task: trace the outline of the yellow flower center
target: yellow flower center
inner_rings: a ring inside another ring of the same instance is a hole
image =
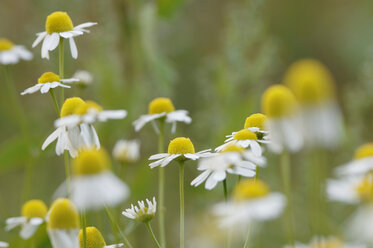
[[[266,119],[267,118],[264,114],[258,113],[254,114],[253,114],[246,118],[244,126],[245,129],[252,127],[256,127],[260,129],[260,130],[264,130],[265,129],[265,125]]]
[[[49,15],[47,18],[45,26],[46,27],[46,31],[48,34],[64,32],[73,30],[73,24],[71,19],[67,13],[66,12],[56,11]]]
[[[143,210],[140,209],[138,213],[138,215],[136,219],[137,221],[146,223],[147,222],[148,222],[154,218],[155,214],[153,213],[148,214],[147,212],[148,210],[147,206],[146,208],[145,206]]]
[[[305,104],[315,104],[324,102],[324,101],[334,97],[334,80],[331,74],[327,68],[323,64],[316,60],[312,59],[304,59],[296,62],[291,65],[285,75],[284,79],[284,83],[288,85],[293,91],[296,97],[300,103]]]
[[[373,156],[373,143],[368,143],[359,147],[355,152],[354,158],[357,159],[359,159],[367,157]]]
[[[97,174],[111,168],[110,160],[108,155],[106,151],[103,149],[97,150],[94,148],[90,148],[92,149],[84,149],[79,152],[77,157],[73,159],[72,169],[74,174],[79,175],[88,175]]]
[[[86,248],[102,248],[107,245],[102,235],[99,230],[95,227],[86,227]],[[83,248],[84,246],[83,234],[83,230],[80,230],[79,235],[80,244],[80,248]]]
[[[168,149],[168,153],[171,154],[180,154],[195,153],[194,145],[193,144],[189,138],[180,137],[173,139],[169,144]]]
[[[28,219],[36,217],[43,218],[46,216],[48,210],[46,205],[45,205],[43,201],[39,200],[30,200],[25,203],[22,208],[21,215],[28,218]]]
[[[358,185],[355,189],[357,192],[359,196],[362,201],[373,201],[373,174],[368,174],[368,175],[363,178],[363,179]]]
[[[269,188],[267,184],[260,180],[244,179],[246,180],[241,180],[236,186],[233,193],[233,196],[236,201],[242,201],[257,198],[263,197],[269,194]]]
[[[245,149],[236,145],[232,144],[227,146],[221,151],[222,153],[227,152],[240,152],[240,153],[244,151],[245,151]]]
[[[294,113],[296,109],[296,101],[295,97],[291,91],[287,87],[280,85],[274,85],[266,90],[262,97],[262,109],[264,114],[271,118],[279,118],[288,116]]]
[[[75,206],[69,199],[64,198],[60,198],[56,200],[55,200],[52,205],[50,209],[49,215],[48,228],[51,229],[72,229],[79,228],[80,224],[79,215],[78,211]]]
[[[100,105],[93,101],[86,101],[85,103],[80,105],[75,109],[74,114],[83,115],[87,113],[89,109],[94,109],[99,112],[101,112],[103,109]]]
[[[11,48],[15,45],[12,42],[7,39],[3,38],[0,38],[0,51],[3,51],[13,49]]]
[[[58,82],[60,81],[60,77],[54,73],[52,72],[47,72],[45,73],[44,73],[39,77],[38,82],[40,84],[54,82]]]
[[[62,106],[60,116],[63,117],[68,116],[74,114],[76,110],[80,105],[84,105],[86,103],[81,98],[77,97],[73,97],[71,98],[67,98]]]
[[[334,239],[335,238],[326,240],[320,241],[316,241],[311,243],[310,248],[343,248],[344,246],[343,242],[342,242],[338,239]]]
[[[257,140],[257,135],[253,132],[247,129],[243,129],[239,131],[234,135],[233,139],[238,140]]]
[[[175,111],[175,110],[174,106],[172,102],[169,98],[160,97],[151,101],[149,105],[149,114],[153,114],[168,113]]]

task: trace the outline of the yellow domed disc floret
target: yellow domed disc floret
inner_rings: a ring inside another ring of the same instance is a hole
[[[171,154],[180,154],[195,153],[194,145],[193,144],[189,138],[181,137],[180,137],[173,139],[169,144],[168,149],[168,153]]]
[[[280,85],[275,85],[268,88],[264,93],[262,97],[262,112],[270,118],[277,118],[286,117],[294,113],[297,105],[295,97],[291,91],[287,87]]]
[[[48,34],[64,32],[73,30],[73,24],[71,19],[67,13],[66,12],[56,11],[49,15],[47,18],[45,26],[46,27],[46,31]]]
[[[95,227],[86,227],[86,248],[102,248],[107,245],[102,235],[99,230]],[[83,234],[83,230],[80,230],[79,234],[80,248],[83,248],[84,246]]]
[[[58,82],[60,81],[60,77],[54,73],[52,72],[47,72],[45,73],[44,73],[39,77],[38,82],[40,84],[54,82]]]
[[[60,116],[63,117],[68,116],[74,114],[77,108],[84,104],[85,104],[84,100],[78,97],[74,97],[70,98],[67,98],[62,106]]]
[[[245,129],[252,127],[256,127],[260,129],[260,130],[264,130],[265,128],[266,117],[267,118],[264,114],[259,113],[255,113],[246,118],[244,126]]]
[[[330,238],[330,239],[319,241],[315,241],[310,244],[310,248],[341,248],[345,247],[343,243],[343,242],[338,239],[334,238]]]
[[[2,51],[11,50],[14,45],[12,42],[7,39],[3,38],[0,38],[0,51]]]
[[[48,210],[47,207],[43,201],[39,200],[31,200],[24,203],[24,205],[22,207],[21,215],[28,218],[29,219],[37,217],[40,218],[45,218],[46,215]]]
[[[253,132],[247,129],[243,129],[239,131],[233,136],[234,141],[235,140],[257,140],[257,135]]]
[[[106,151],[102,148],[98,150],[94,148],[90,148],[92,149],[84,149],[79,152],[77,157],[73,159],[72,169],[74,174],[79,175],[88,175],[97,174],[111,168],[110,160],[108,155]]]
[[[323,64],[316,60],[312,59],[302,59],[292,64],[285,75],[284,79],[284,83],[290,87],[301,104],[316,104],[324,102],[334,97],[335,92],[334,85],[334,80],[331,74],[327,68]]]
[[[82,104],[77,107],[74,112],[74,114],[83,115],[87,113],[89,109],[94,109],[99,112],[101,112],[103,109],[100,105],[93,101],[86,101],[85,104]]]
[[[221,151],[222,153],[227,152],[240,152],[240,153],[244,151],[245,151],[245,149],[236,145],[232,144],[227,146]]]
[[[241,180],[236,186],[233,193],[233,196],[236,201],[240,201],[249,200],[255,198],[263,197],[269,194],[269,188],[267,184],[260,180],[244,179],[246,180]]]
[[[68,199],[64,198],[60,198],[56,200],[55,200],[52,205],[50,209],[49,215],[48,226],[49,229],[75,229],[80,227],[80,223],[78,210],[77,209],[73,203]]]
[[[168,113],[175,111],[175,110],[174,106],[172,102],[169,98],[160,97],[151,101],[149,105],[149,114],[153,114]]]
[[[371,174],[369,174],[365,176],[355,189],[359,196],[362,201],[371,202],[373,201],[373,175]]]
[[[373,143],[368,143],[361,146],[355,151],[354,158],[357,159],[361,159],[367,157],[373,157]]]

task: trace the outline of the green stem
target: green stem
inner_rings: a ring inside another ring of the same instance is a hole
[[[179,164],[180,164],[179,169],[179,180],[180,198],[180,248],[184,248],[184,161],[180,161]]]
[[[260,167],[258,166],[256,166],[256,169],[255,180],[258,180],[259,176]]]
[[[59,77],[62,79],[64,79],[64,38],[60,38],[59,47]],[[60,102],[61,106],[63,105],[64,101],[64,87],[60,87]]]
[[[224,198],[227,203],[228,199],[227,184],[227,180],[225,178],[223,181]]]
[[[60,111],[59,106],[57,100],[55,96],[54,89],[50,89],[49,91],[51,95],[55,108],[56,112],[59,118],[60,114]]]
[[[82,219],[81,223],[82,222],[83,238],[83,248],[87,248],[87,237],[86,226],[87,228],[86,219],[86,214],[84,210],[82,212]]]
[[[113,218],[110,212],[110,211],[106,205],[105,207],[105,211],[108,217],[110,222],[115,236],[117,236],[118,231],[124,243],[127,248],[133,248],[129,241],[123,233],[120,228],[118,224]]]
[[[71,189],[70,174],[69,157],[68,151],[65,151],[64,154],[65,173],[67,188],[67,195],[70,200],[71,198]]]
[[[153,241],[156,246],[156,247],[161,248],[161,246],[156,238],[154,233],[150,224],[150,221],[149,221],[145,223],[147,224],[146,225],[148,229]]]
[[[160,241],[163,248],[167,247],[166,246],[166,242],[165,223],[165,207],[164,200],[165,202],[164,195],[165,174],[165,170],[164,166],[159,168],[158,181],[158,186],[159,214],[159,223]],[[159,153],[163,153],[164,151],[164,129],[165,121],[166,120],[162,119],[159,122],[159,126],[158,145],[158,149]]]
[[[248,248],[249,246],[249,242],[250,238],[251,234],[250,236],[251,232],[251,228],[252,226],[250,223],[250,226],[249,226],[246,238],[244,245],[244,247],[242,248]]]

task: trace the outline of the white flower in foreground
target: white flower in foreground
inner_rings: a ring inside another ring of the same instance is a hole
[[[20,234],[21,238],[26,240],[30,238],[35,234],[38,229],[40,225],[44,223],[47,212],[47,206],[42,201],[38,200],[30,200],[23,205],[20,217],[14,217],[6,219],[6,225],[5,229],[8,231],[16,227],[21,226]]]
[[[156,209],[156,200],[154,196],[152,201],[146,199],[147,207],[144,201],[138,201],[138,206],[133,206],[135,205],[131,204],[131,208],[129,208],[122,212],[123,215],[128,218],[141,222],[145,223],[150,221],[151,220],[155,217]]]
[[[213,211],[214,214],[219,217],[219,222],[222,227],[236,227],[241,229],[248,227],[250,223],[264,221],[276,218],[280,216],[286,204],[286,198],[280,193],[270,193],[268,185],[259,180],[246,179],[241,181],[237,184],[233,194],[233,199],[228,202],[220,203],[214,206]]]
[[[269,147],[272,152],[276,153],[280,153],[284,150],[288,150],[291,152],[295,152],[299,150],[303,147],[303,138],[301,130],[301,124],[296,100],[294,95],[287,87],[280,85],[275,85],[268,88],[264,93],[262,97],[262,105],[263,113],[267,116],[266,127],[269,132],[268,139],[270,140]]]
[[[61,41],[65,39],[69,40],[70,49],[72,57],[75,59],[78,57],[78,51],[74,39],[74,37],[81,35],[85,33],[89,33],[89,30],[85,29],[98,23],[90,22],[84,23],[74,27],[72,21],[70,17],[66,12],[56,11],[51,14],[47,17],[45,27],[47,31],[37,33],[37,37],[31,47],[36,47],[42,40],[43,42],[41,52],[41,57],[49,59],[49,51],[53,51],[57,48]]]
[[[98,150],[94,148],[89,149],[84,149],[79,152],[77,157],[73,161],[72,165],[71,188],[71,200],[79,210],[97,210],[102,209],[106,206],[113,207],[121,203],[129,197],[129,187],[115,175],[111,170],[111,165],[109,156],[102,148]],[[67,195],[67,186],[65,182],[60,187],[55,194],[58,197]]]
[[[373,170],[373,143],[366,143],[358,148],[355,152],[354,159],[348,163],[337,168],[336,170],[336,174],[343,176],[359,176],[364,175],[369,172]]]
[[[63,83],[71,83],[76,81],[78,80],[74,78],[66,79],[60,79],[60,77],[54,73],[52,72],[46,72],[39,77],[38,82],[33,86],[25,90],[20,94],[22,95],[35,93],[35,92],[39,91],[43,94],[47,93],[48,92],[52,89],[59,87],[68,88],[70,88],[70,86]]]
[[[6,242],[0,241],[0,247],[4,247],[5,248],[9,247],[9,244]]]
[[[53,248],[79,248],[79,238],[78,238],[80,227],[80,219],[78,211],[72,202],[68,199],[63,198],[59,198],[53,202],[48,214],[47,231]]]
[[[112,248],[121,247],[125,246],[123,244],[107,245],[101,233],[96,227],[90,226],[91,227],[86,227],[86,240],[87,248]],[[80,248],[84,248],[84,241],[83,230],[80,230],[79,234]]]
[[[158,160],[149,164],[150,168],[153,168],[159,166],[163,167],[167,165],[174,160],[196,160],[205,157],[213,156],[211,152],[210,154],[210,149],[205,150],[195,153],[194,145],[189,138],[179,137],[172,140],[169,144],[168,149],[168,153],[161,153],[153,155],[148,160]]]
[[[83,86],[87,86],[91,84],[93,80],[93,77],[91,73],[87,71],[81,70],[79,70],[74,73],[73,77],[79,80],[77,83],[78,85]]]
[[[31,60],[33,57],[32,53],[27,50],[24,46],[19,45],[15,45],[10,41],[8,39],[0,38],[0,64],[3,65],[15,64],[19,62],[21,60]]]
[[[135,131],[139,131],[143,126],[149,122],[152,122],[153,126],[158,134],[159,130],[157,125],[153,120],[161,119],[165,119],[165,122],[172,124],[172,133],[176,132],[176,122],[183,122],[187,124],[190,124],[192,120],[188,115],[188,111],[184,110],[175,110],[174,106],[171,100],[167,98],[160,97],[155,99],[150,102],[149,107],[149,114],[140,116],[140,118],[133,122],[134,127]]]
[[[300,105],[303,134],[305,143],[314,146],[323,146],[327,148],[333,148],[340,142],[343,129],[343,124],[341,112],[335,98],[335,82],[331,73],[321,62],[313,59],[302,59],[292,64],[285,75],[284,79],[284,83],[288,85],[293,92]]]
[[[310,243],[306,244],[296,243],[295,247],[290,246],[286,246],[286,248],[366,248],[366,245],[358,244],[348,244],[337,238],[332,236],[330,237],[314,237]]]
[[[226,179],[227,173],[231,174],[238,175],[245,177],[254,177],[256,173],[256,166],[264,166],[266,161],[264,157],[255,155],[252,151],[246,150],[244,148],[234,145],[230,145],[223,150],[219,153],[207,158],[200,159],[198,166],[198,170],[203,171],[199,176],[194,179],[191,183],[192,186],[198,186],[206,180],[205,188],[209,190],[213,189],[218,183]]]
[[[122,163],[133,163],[139,160],[140,158],[140,141],[138,140],[118,140],[115,145],[112,153],[114,158],[118,161]]]

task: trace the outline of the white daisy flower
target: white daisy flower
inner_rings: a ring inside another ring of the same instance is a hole
[[[56,11],[51,14],[47,17],[45,27],[47,31],[37,33],[37,37],[31,47],[36,47],[42,40],[43,42],[41,52],[41,57],[49,59],[49,51],[53,51],[57,48],[59,44],[61,39],[68,39],[70,47],[71,55],[75,60],[78,56],[78,51],[74,39],[74,37],[91,32],[85,28],[87,28],[97,24],[96,22],[90,22],[84,23],[74,27],[72,21],[70,17],[66,12]]]
[[[123,215],[128,218],[135,220],[139,222],[144,222],[144,223],[148,222],[154,218],[155,217],[156,209],[156,205],[157,205],[155,197],[154,196],[152,201],[146,199],[147,207],[144,201],[138,201],[138,206],[133,206],[135,205],[131,204],[131,208],[129,208],[122,212],[122,216]]]
[[[293,246],[285,246],[285,248],[335,248],[365,248],[368,246],[361,244],[349,244],[344,242],[338,238],[331,236],[329,237],[314,237],[310,243],[308,244],[296,243],[295,247]]]
[[[38,82],[33,86],[25,90],[20,94],[22,95],[35,93],[35,92],[39,91],[43,94],[47,93],[51,89],[58,88],[56,87],[70,88],[70,86],[63,83],[70,83],[75,82],[78,80],[74,78],[66,79],[60,79],[60,77],[54,73],[52,72],[46,72],[39,77]]]
[[[213,156],[211,152],[210,154],[210,149],[205,150],[195,153],[195,150],[193,144],[189,138],[179,137],[172,140],[169,144],[168,149],[168,153],[161,153],[153,155],[148,160],[158,160],[149,164],[150,168],[153,168],[159,166],[163,167],[167,165],[174,160],[196,160],[205,157]]]
[[[115,145],[112,153],[114,158],[118,161],[122,163],[133,163],[139,160],[140,158],[140,141],[138,140],[125,140],[121,139],[123,140],[118,140]]]
[[[280,216],[286,204],[286,198],[280,193],[271,193],[267,185],[263,182],[259,180],[246,179],[241,181],[237,184],[233,194],[233,199],[228,202],[220,203],[213,207],[213,212],[219,219],[221,227],[232,228],[230,227],[247,228],[252,222],[259,222],[273,219]]]
[[[125,245],[121,243],[113,245],[106,245],[106,243],[101,233],[96,227],[90,226],[91,227],[86,227],[86,236],[87,248],[111,248],[122,247]],[[84,246],[83,234],[83,230],[80,230],[79,235],[80,244],[80,248],[83,248]]]
[[[198,166],[198,170],[203,171],[199,176],[194,179],[191,183],[192,186],[198,186],[206,180],[205,188],[209,190],[213,189],[218,183],[226,179],[227,173],[232,174],[239,175],[245,177],[254,177],[256,173],[256,166],[264,166],[266,161],[264,157],[255,155],[252,151],[239,147],[235,145],[230,145],[225,148],[221,153],[216,154],[212,157],[204,158],[200,160]]]
[[[335,170],[337,175],[346,176],[361,176],[371,171],[373,171],[373,143],[366,143],[358,148],[355,152],[354,159],[348,163],[339,167]]]
[[[87,86],[91,84],[93,80],[93,77],[91,73],[87,71],[81,70],[79,70],[74,73],[73,78],[75,78],[79,80],[77,83],[78,85],[83,86]]]
[[[32,53],[27,50],[24,46],[19,45],[15,45],[10,41],[8,39],[0,38],[0,64],[3,65],[15,64],[19,62],[21,60],[31,60],[33,57]]]
[[[258,140],[258,138],[255,132],[259,130],[251,128],[251,130],[247,129],[243,129],[237,132],[234,132],[230,135],[226,135],[227,139],[225,140],[225,144],[224,144],[220,146],[215,149],[216,152],[219,152],[223,150],[227,147],[231,145],[236,145],[243,148],[247,149],[248,148],[257,156],[261,156],[262,152],[262,149],[259,143],[268,143],[268,141],[264,140]]]
[[[4,247],[5,248],[9,247],[9,244],[6,242],[0,241],[0,247]]]
[[[341,112],[335,98],[335,82],[331,73],[321,62],[313,59],[302,59],[292,64],[285,75],[284,82],[291,88],[300,104],[301,115],[304,139],[306,144],[313,146],[319,145],[328,148],[333,148],[340,142],[343,130],[343,124]]]
[[[295,97],[291,91],[287,87],[280,85],[275,85],[268,88],[262,96],[262,108],[264,113],[267,117],[266,128],[269,132],[268,137],[269,141],[270,139],[269,148],[273,153],[280,153],[286,149],[291,152],[295,152],[299,150],[303,147],[303,139],[301,129],[301,123]]]
[[[183,122],[187,124],[190,124],[192,120],[188,115],[188,110],[175,110],[174,106],[171,100],[167,98],[160,97],[155,99],[150,102],[149,107],[149,114],[140,116],[140,118],[133,122],[134,127],[135,131],[139,131],[143,126],[150,121],[158,134],[159,131],[158,127],[154,120],[165,118],[165,122],[172,124],[172,133],[176,132],[176,122]]]
[[[68,199],[60,198],[54,201],[48,213],[47,220],[47,231],[53,248],[80,248],[78,237],[80,228],[80,219],[78,211],[73,203]]]
[[[268,140],[268,130],[266,130],[266,126],[267,118],[264,114],[260,113],[251,114],[251,115],[245,119],[244,129],[247,129],[255,133],[257,136],[259,140]]]
[[[38,229],[40,225],[44,223],[47,212],[47,206],[40,200],[30,200],[23,205],[20,217],[14,217],[6,219],[6,225],[5,229],[8,231],[17,227],[21,226],[20,234],[21,238],[26,240],[30,238],[35,234]]]

